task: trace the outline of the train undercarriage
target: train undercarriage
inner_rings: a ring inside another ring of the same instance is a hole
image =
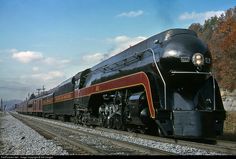
[[[155,119],[150,118],[150,116],[146,97],[144,89],[140,86],[133,89],[118,90],[106,93],[100,94],[95,97],[96,101],[93,101],[91,106],[87,108],[81,107],[77,104],[75,108],[76,112],[76,116],[75,123],[83,125],[87,125],[98,126],[120,130],[126,130],[136,132],[147,133],[157,135],[167,135],[163,127],[159,128],[158,124],[161,122],[156,122]],[[95,103],[99,103],[101,101],[99,106],[94,106]]]
[[[139,88],[131,89],[119,90],[111,92],[100,94],[96,96],[95,101],[92,101],[93,105],[87,108],[79,107],[78,105],[75,107],[76,113],[75,121],[77,124],[86,125],[98,126],[120,130],[124,130],[128,131],[139,132],[153,135],[169,137],[192,138],[213,138],[218,135],[222,135],[223,131],[223,124],[224,118],[221,111],[192,110],[187,111],[181,110],[164,110],[162,109],[156,110],[157,115],[154,119],[150,117],[145,91],[142,87],[137,87]],[[94,106],[95,103],[99,103],[99,106]]]

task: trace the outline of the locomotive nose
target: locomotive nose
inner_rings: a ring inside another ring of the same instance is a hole
[[[160,63],[161,69],[162,67],[163,72],[167,72],[169,73],[175,71],[192,71],[190,72],[196,71],[209,72],[211,67],[211,58],[210,53],[206,45],[200,40],[196,37],[192,35],[186,34],[181,34],[175,36],[169,40],[166,44],[164,48],[163,54],[161,56]]]

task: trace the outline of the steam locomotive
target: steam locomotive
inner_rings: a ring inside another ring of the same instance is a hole
[[[223,126],[225,118],[225,113],[218,85],[211,71],[212,63],[212,58],[209,50],[205,44],[198,38],[195,32],[187,29],[171,29],[153,36],[90,68],[80,72],[49,91],[40,95],[31,97],[30,99],[19,104],[17,111],[21,113],[30,114],[52,118],[60,118],[64,120],[72,120],[76,123],[84,125],[92,125],[125,130],[143,131],[149,133],[153,133],[160,136],[168,136],[190,138],[213,138],[223,133]]]

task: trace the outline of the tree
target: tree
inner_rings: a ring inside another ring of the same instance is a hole
[[[221,15],[220,17],[213,17],[205,21],[206,22],[202,25],[195,23],[193,24],[188,28],[194,30],[203,41],[208,44],[208,46],[212,54],[213,62],[213,70],[219,83],[221,87],[222,88],[227,89],[231,91],[235,89],[236,89],[236,33],[236,7],[230,9],[225,12],[225,15]]]

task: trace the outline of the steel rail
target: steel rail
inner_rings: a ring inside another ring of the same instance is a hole
[[[115,139],[99,135],[87,132],[84,132],[80,130],[73,128],[68,127],[66,126],[58,125],[54,123],[53,124],[51,123],[40,120],[34,117],[22,116],[20,118],[25,118],[25,120],[31,118],[31,120],[35,120],[35,124],[36,122],[38,123],[48,125],[49,127],[53,127],[57,129],[61,129],[61,131],[69,131],[73,133],[73,134],[77,134],[78,136],[83,135],[87,135],[91,136],[95,139],[96,138],[98,138],[102,140],[107,140],[114,145],[118,145],[116,146],[136,151],[135,154],[136,155],[175,155],[172,153],[168,152],[157,149],[144,146],[128,142]],[[109,153],[99,149],[95,149],[82,143],[78,143],[77,139],[76,142],[67,137],[63,136],[54,133],[52,134],[65,141],[71,143],[69,144],[74,145],[83,149],[91,154],[100,155],[109,155]],[[14,117],[19,118],[19,116],[20,115],[13,115]],[[44,131],[49,132],[47,133],[52,133],[52,132],[49,131],[44,129]],[[31,126],[35,127],[36,124],[32,125],[29,126],[33,127]]]

